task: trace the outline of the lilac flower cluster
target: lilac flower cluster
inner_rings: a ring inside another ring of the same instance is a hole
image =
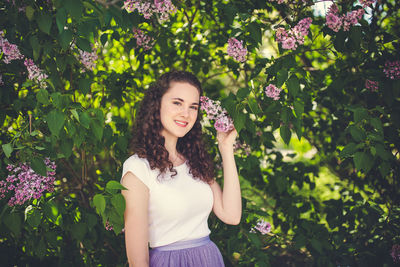
[[[94,49],[93,47],[92,52],[88,52],[80,49],[78,49],[79,54],[78,59],[84,66],[87,70],[91,71],[95,68],[96,64],[95,62],[97,61],[98,57],[95,47]],[[85,71],[84,69],[83,72]]]
[[[246,61],[246,57],[247,53],[248,52],[246,47],[243,47],[243,40],[241,41],[237,40],[237,39],[232,37],[228,39],[228,46],[227,51],[228,55],[233,57],[236,60],[240,62],[242,62]]]
[[[38,200],[42,195],[45,190],[50,192],[54,191],[55,172],[56,167],[55,163],[46,158],[44,161],[46,166],[51,169],[51,171],[47,171],[47,175],[45,176],[40,175],[33,171],[32,167],[27,163],[21,163],[17,166],[11,165],[11,164],[7,166],[7,169],[10,173],[6,179],[7,180],[0,181],[0,198],[4,198],[6,193],[13,193],[13,195],[8,202],[8,206],[21,205],[33,198]]]
[[[396,263],[400,263],[400,245],[398,244],[396,244],[392,246],[391,255],[393,259],[394,262]]]
[[[205,111],[209,120],[215,120],[214,127],[217,131],[227,132],[230,131],[234,129],[233,121],[228,115],[225,109],[222,108],[219,101],[214,101],[205,96],[201,96],[200,98],[201,106],[201,110]]]
[[[251,152],[251,150],[250,146],[245,143],[241,143],[238,139],[234,145],[234,150],[235,152],[239,150],[242,150],[243,153],[247,155],[245,156],[249,156]]]
[[[332,4],[329,8],[326,17],[326,23],[329,28],[336,32],[337,32],[343,27],[344,32],[345,31],[349,31],[350,27],[350,26],[358,24],[358,20],[362,19],[363,15],[365,14],[365,10],[363,9],[359,9],[352,11],[351,11],[346,14],[341,16],[339,13],[338,5]]]
[[[274,100],[279,100],[280,96],[279,96],[282,89],[279,88],[272,84],[270,84],[265,88],[265,92],[266,96],[272,98]]]
[[[371,91],[372,92],[373,92],[377,91],[379,87],[379,83],[376,81],[374,81],[366,79],[365,83],[365,87]]]
[[[364,8],[369,6],[376,2],[376,0],[360,0],[360,2]]]
[[[394,80],[396,80],[400,78],[400,60],[396,60],[398,61],[386,61],[385,65],[384,72],[387,78]]]
[[[172,13],[176,12],[176,8],[170,0],[153,0],[155,1],[147,0],[124,0],[124,7],[128,12],[132,12],[137,9],[139,13],[141,13],[146,19],[150,19],[154,14],[158,14],[161,22],[167,21]]]
[[[270,223],[265,221],[264,219],[260,219],[257,223],[257,225],[252,228],[251,228],[250,232],[252,233],[256,233],[255,229],[256,230],[258,231],[263,235],[267,234],[271,232],[271,225]]]
[[[113,226],[109,224],[109,223],[108,219],[106,222],[105,229],[108,231],[112,231],[113,230]]]
[[[308,33],[309,28],[312,22],[312,18],[311,20],[310,16],[299,21],[299,23],[293,27],[294,28],[288,30],[288,31],[281,27],[277,29],[276,34],[276,41],[282,44],[282,48],[287,49],[295,50],[296,49],[298,45],[300,45],[304,44],[304,37],[309,34]]]
[[[136,38],[136,41],[137,45],[143,47],[144,50],[148,50],[152,48],[154,40],[143,32],[142,30],[135,28],[133,30],[134,34],[134,38]]]
[[[20,52],[17,46],[18,45],[12,44],[5,38],[4,37],[4,32],[2,31],[0,31],[0,53],[3,53],[4,56],[3,61],[7,64],[9,64],[11,61],[19,59],[23,59],[24,57]]]
[[[48,75],[46,74],[40,69],[36,66],[32,59],[30,59],[26,58],[24,61],[24,65],[25,65],[28,71],[28,79],[35,81],[40,84],[40,85],[42,88],[46,88],[47,86],[44,80],[48,78]]]

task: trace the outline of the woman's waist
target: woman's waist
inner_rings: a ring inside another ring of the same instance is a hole
[[[165,251],[178,250],[196,247],[205,245],[211,242],[209,235],[203,237],[194,239],[179,241],[175,242],[165,245],[152,248],[152,250],[157,251]]]

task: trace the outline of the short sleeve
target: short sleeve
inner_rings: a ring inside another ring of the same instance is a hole
[[[150,174],[148,164],[147,164],[145,159],[140,158],[136,155],[133,155],[126,160],[123,165],[123,169],[121,179],[121,183],[124,176],[127,172],[131,172],[137,177],[138,177],[149,189],[151,184],[150,181]]]

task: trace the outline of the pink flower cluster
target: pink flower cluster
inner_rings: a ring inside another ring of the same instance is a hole
[[[153,44],[153,39],[144,33],[142,30],[134,28],[133,30],[134,34],[134,38],[136,38],[136,41],[137,45],[143,47],[144,50],[148,50],[152,48]]]
[[[364,8],[371,5],[377,1],[375,0],[360,0],[360,2]]]
[[[11,165],[11,164],[7,166],[7,169],[10,173],[6,179],[7,180],[0,181],[0,198],[4,198],[6,193],[13,193],[13,195],[8,202],[8,206],[21,205],[33,198],[38,200],[42,195],[45,190],[50,192],[54,191],[55,172],[56,167],[55,163],[46,158],[44,161],[46,166],[52,170],[47,172],[47,176],[40,175],[33,171],[32,167],[27,163],[21,163],[17,166]]]
[[[214,127],[217,131],[227,132],[230,131],[234,129],[233,121],[228,115],[225,109],[222,108],[219,101],[214,101],[205,96],[201,96],[200,98],[201,106],[201,110],[205,111],[209,120],[215,120]]]
[[[242,62],[246,61],[246,57],[247,53],[248,52],[246,47],[243,47],[243,40],[241,41],[237,40],[237,39],[232,37],[228,39],[228,46],[227,51],[228,55],[233,57],[236,60],[240,62]]]
[[[392,246],[391,255],[393,259],[394,262],[396,263],[400,263],[400,245],[398,244],[396,244]]]
[[[336,32],[337,32],[343,27],[344,32],[345,31],[349,31],[350,27],[351,26],[356,25],[361,18],[362,20],[363,14],[364,16],[365,10],[363,9],[359,9],[349,12],[346,14],[341,16],[339,13],[338,5],[332,4],[329,8],[326,17],[326,23],[329,28]]]
[[[0,53],[3,53],[4,56],[3,61],[7,64],[9,64],[11,61],[19,59],[23,59],[24,57],[20,52],[17,46],[18,45],[12,44],[5,38],[4,37],[4,32],[2,31],[0,31]]]
[[[30,59],[26,58],[24,61],[24,65],[25,65],[28,71],[28,79],[35,81],[40,84],[40,85],[42,88],[46,88],[47,86],[44,80],[48,78],[47,74],[46,74],[40,69],[36,66],[32,59]]]
[[[304,44],[304,37],[309,34],[308,33],[309,28],[312,22],[312,18],[311,20],[310,16],[299,21],[300,22],[291,29],[287,30],[281,27],[277,29],[276,34],[276,38],[277,42],[281,43],[283,49],[289,49],[294,50],[296,49],[298,45],[300,45]]]
[[[105,229],[108,231],[112,231],[113,230],[113,226],[109,224],[109,223],[108,219],[106,222]]]
[[[158,14],[161,22],[163,22],[169,19],[170,14],[176,12],[176,8],[170,0],[152,0],[154,1],[148,0],[124,0],[124,7],[128,12],[132,12],[137,9],[139,13],[143,14],[146,19],[150,19],[154,14]]]
[[[257,225],[253,227],[250,231],[251,233],[255,233],[256,232],[255,230],[259,231],[262,235],[263,235],[267,234],[271,232],[271,225],[270,223],[265,221],[264,219],[260,219],[257,223]]]
[[[377,91],[379,87],[379,83],[376,81],[374,81],[366,79],[365,83],[365,87],[371,91],[372,92],[373,92]]]
[[[266,96],[272,98],[274,100],[279,100],[280,96],[279,96],[281,91],[282,91],[281,89],[272,84],[270,84],[265,88],[265,92]]]
[[[95,48],[93,48],[92,52],[88,52],[80,49],[78,49],[79,54],[78,59],[84,66],[87,70],[91,71],[95,68],[96,64],[95,62],[97,61],[98,57],[97,53]],[[84,69],[83,72],[85,71]]]
[[[400,60],[396,60],[398,61],[386,61],[385,65],[384,72],[387,78],[394,80],[396,80],[400,78]]]

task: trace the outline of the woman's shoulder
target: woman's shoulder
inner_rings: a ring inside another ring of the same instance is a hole
[[[135,165],[148,166],[149,168],[149,163],[147,159],[139,157],[139,155],[135,154],[134,154],[127,158],[123,164],[124,166],[129,165]]]

